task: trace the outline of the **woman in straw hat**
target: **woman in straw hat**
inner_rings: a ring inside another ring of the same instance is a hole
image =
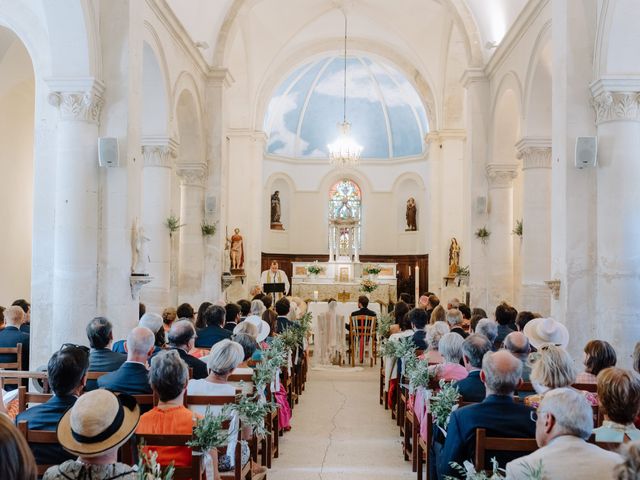
[[[79,397],[72,408],[63,416],[58,425],[57,432],[58,441],[64,449],[77,456],[77,460],[68,460],[60,465],[48,468],[42,480],[135,480],[136,471],[130,466],[117,462],[117,449],[126,442],[134,432],[140,419],[140,410],[134,398],[123,394],[118,396],[106,390],[101,389],[89,392]]]

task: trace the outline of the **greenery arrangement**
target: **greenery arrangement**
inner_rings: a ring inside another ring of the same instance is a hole
[[[374,281],[370,280],[364,280],[361,282],[361,286],[360,291],[368,293],[370,293],[374,291],[378,288],[378,284]]]
[[[232,405],[225,405],[222,410],[218,415],[213,415],[208,406],[203,418],[197,420],[196,426],[193,431],[193,439],[185,444],[204,453],[214,448],[226,445],[234,432],[230,433],[228,428],[223,427],[223,423],[230,418],[232,411]]]
[[[458,389],[455,385],[456,381],[448,382],[441,379],[439,383],[440,391],[430,399],[430,410],[434,418],[435,423],[444,430],[447,428],[451,413],[458,408],[458,403],[460,396]]]
[[[483,471],[476,472],[475,468],[471,462],[464,462],[464,466],[452,461],[450,465],[461,477],[455,476],[457,477],[445,476],[444,480],[456,480],[459,478],[463,478],[466,480],[501,480],[507,478],[503,475],[504,469],[499,469],[497,461],[494,456],[491,460],[492,466],[492,471],[490,475]],[[529,465],[524,473],[527,480],[543,480],[544,476],[544,471],[541,460],[536,468]]]
[[[232,410],[237,413],[243,425],[251,427],[253,434],[257,436],[263,436],[267,433],[264,420],[265,416],[276,410],[277,406],[275,402],[267,402],[260,398],[257,393],[252,396],[244,395],[238,395],[238,402],[232,406]]]
[[[428,387],[430,381],[433,376],[433,371],[429,367],[427,360],[418,360],[414,354],[415,361],[408,361],[405,368],[405,375],[409,382],[409,391],[412,395],[419,388]]]
[[[201,229],[203,237],[204,236],[211,236],[215,235],[217,227],[215,223],[213,224],[207,224],[204,220],[201,225]]]
[[[170,236],[184,226],[185,225],[180,223],[180,218],[175,216],[176,215],[172,214],[165,220],[165,225],[169,230],[169,232]]]
[[[145,445],[143,441],[141,441],[138,446],[139,460],[137,464],[137,470],[135,474],[136,480],[172,480],[174,476],[175,471],[173,462],[166,467],[163,472],[161,465],[157,461],[157,457],[158,455],[156,451],[149,451],[144,449]]]
[[[378,350],[378,356],[383,357],[401,358],[407,360],[410,364],[415,358],[415,345],[411,337],[406,337],[395,340],[384,340],[381,344]]]
[[[319,265],[317,259],[315,262],[311,264],[306,267],[308,274],[315,275],[317,275],[321,273],[324,269]]]
[[[376,332],[377,338],[381,340],[389,337],[390,331],[391,326],[395,323],[395,318],[392,314],[384,313],[386,314],[381,314],[376,324]]]
[[[263,351],[262,360],[255,365],[252,379],[258,392],[263,392],[267,385],[272,382],[282,366],[287,365],[288,349],[285,345],[281,337],[274,338],[269,348]]]
[[[520,220],[516,220],[515,226],[513,230],[512,229],[512,234],[522,237],[523,233],[523,222],[521,218]]]
[[[469,266],[461,267],[463,266],[458,266],[457,271],[456,273],[458,277],[468,277],[470,274],[470,270]]]
[[[486,243],[491,233],[485,226],[484,226],[475,231],[475,237],[481,240],[483,244],[487,244]]]
[[[381,267],[378,265],[368,265],[363,268],[363,273],[367,275],[378,275],[381,271]]]
[[[396,358],[396,346],[398,342],[392,340],[386,339],[381,342],[380,346],[377,351],[377,355],[380,357],[385,357]]]

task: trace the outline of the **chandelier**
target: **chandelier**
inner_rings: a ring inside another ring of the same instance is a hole
[[[338,125],[340,133],[338,139],[332,143],[328,145],[330,164],[338,168],[343,168],[356,167],[359,163],[360,156],[363,149],[355,140],[350,137],[351,124],[347,121],[346,114],[347,90],[347,17],[345,12],[344,45],[344,72],[343,95],[343,122]]]

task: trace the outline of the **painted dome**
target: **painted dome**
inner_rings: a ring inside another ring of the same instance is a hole
[[[424,150],[424,137],[428,130],[427,116],[422,102],[414,87],[395,67],[384,61],[360,55],[347,56],[347,99],[346,116],[351,125],[351,136],[363,147],[362,158],[378,159],[420,156]],[[268,106],[264,128],[268,135],[266,153],[289,158],[328,158],[328,145],[339,136],[338,126],[343,118],[344,56],[335,55],[318,59],[299,67],[282,82],[275,91]]]

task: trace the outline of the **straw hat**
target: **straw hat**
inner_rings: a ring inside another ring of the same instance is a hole
[[[111,392],[103,389],[98,389],[81,395],[70,410],[66,412],[58,424],[57,431],[58,440],[64,449],[75,455],[86,457],[98,456],[111,449],[116,448],[125,443],[134,432],[138,424],[140,416],[140,409],[133,397],[122,394],[118,396]]]
[[[569,332],[565,326],[551,318],[536,318],[527,323],[524,328],[523,332],[534,347],[538,348],[542,345],[547,344],[554,344],[566,348],[569,340]]]
[[[249,315],[244,321],[252,324],[257,327],[258,333],[256,339],[257,343],[263,342],[268,336],[270,332],[270,325],[259,317],[255,315]],[[234,333],[236,333],[235,330],[234,328]]]

